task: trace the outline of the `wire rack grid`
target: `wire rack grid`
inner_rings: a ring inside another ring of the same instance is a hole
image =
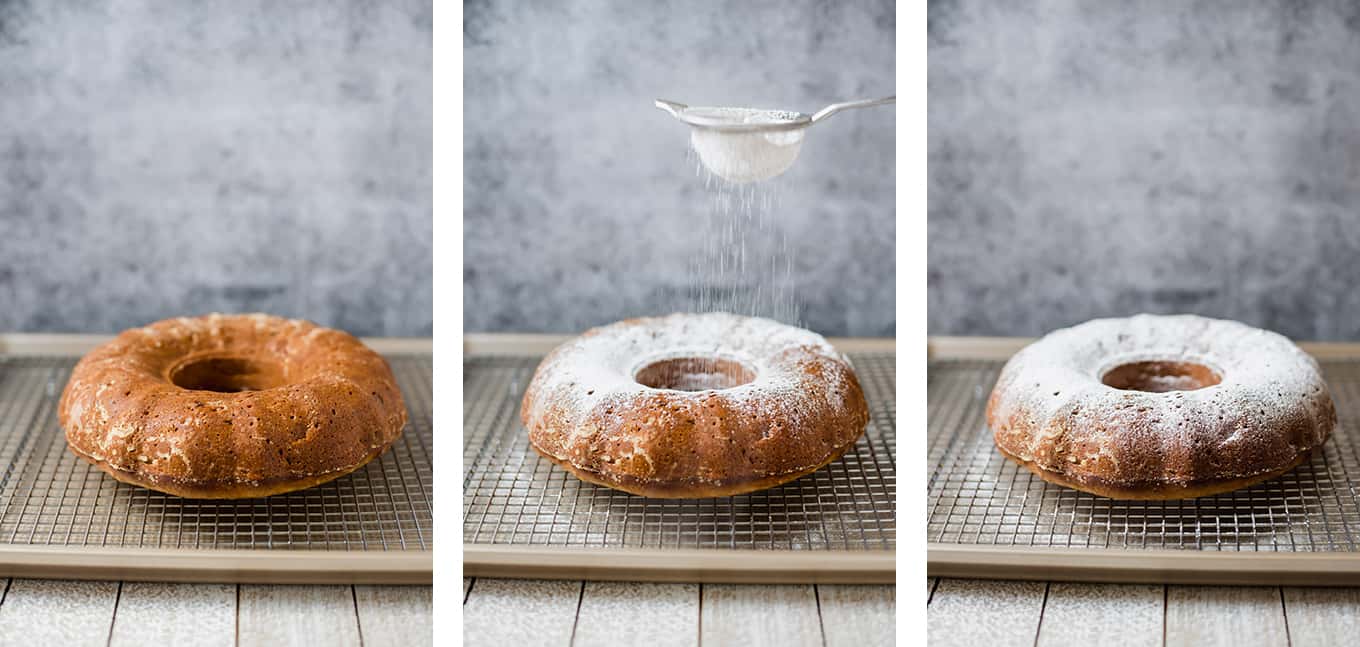
[[[704,548],[774,550],[886,550],[895,548],[895,365],[893,353],[850,354],[869,403],[871,420],[864,436],[844,457],[808,476],[776,488],[734,497],[703,499],[650,499],[582,482],[532,451],[519,418],[519,404],[540,356],[472,356],[464,363],[464,541],[469,544],[647,548]]]
[[[95,547],[194,549],[298,549],[352,551],[429,551],[432,546],[432,495],[431,358],[427,355],[399,355],[388,357],[411,415],[407,428],[387,452],[360,470],[329,483],[290,494],[250,500],[198,500],[175,497],[118,482],[69,452],[56,415],[57,401],[76,359],[62,356],[0,356],[0,526],[0,544]]]
[[[1297,552],[1352,552],[1360,550],[1360,455],[1354,430],[1360,421],[1360,360],[1324,360],[1320,363],[1338,409],[1340,424],[1335,434],[1310,461],[1276,479],[1230,493],[1194,499],[1165,501],[1121,501],[1100,497],[1047,483],[996,451],[985,418],[986,401],[1004,360],[938,359],[928,365],[928,543],[984,546]]]

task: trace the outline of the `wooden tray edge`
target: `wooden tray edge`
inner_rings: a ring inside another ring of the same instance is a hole
[[[929,577],[1058,581],[1223,585],[1355,586],[1360,586],[1360,553],[1300,553],[1147,549],[1131,550],[1092,548],[1040,548],[1036,547],[955,545],[931,543],[927,545],[927,573]]]
[[[433,583],[433,554],[429,551],[366,551],[150,549],[24,545],[0,545],[0,577],[213,583],[306,584],[378,584],[429,585]]]
[[[862,551],[786,551],[694,549],[594,549],[541,546],[512,546],[465,544],[463,548],[464,577],[679,582],[741,583],[820,583],[887,584],[895,582],[895,552],[890,550]]]

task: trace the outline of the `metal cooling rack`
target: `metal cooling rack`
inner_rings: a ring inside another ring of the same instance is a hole
[[[1340,427],[1314,459],[1280,477],[1252,487],[1216,496],[1170,501],[1118,501],[1046,483],[996,451],[985,418],[986,400],[1004,362],[999,360],[943,360],[930,363],[928,383],[928,433],[930,473],[928,491],[928,542],[951,544],[1132,549],[1184,549],[1214,551],[1360,551],[1360,466],[1355,429],[1360,381],[1360,360],[1325,360],[1321,364],[1339,411]]]
[[[687,549],[702,549],[701,558],[718,552],[765,553],[771,556],[859,553],[881,558],[895,548],[895,381],[893,352],[850,354],[870,407],[871,420],[862,440],[839,460],[810,475],[776,488],[734,497],[710,499],[650,499],[583,482],[532,451],[519,418],[520,401],[541,355],[472,355],[464,363],[464,518],[465,566],[472,558],[470,548],[539,549],[538,557],[553,557],[555,549],[653,550],[651,562]]]
[[[0,525],[0,548],[29,546],[93,549],[247,550],[257,554],[273,551],[428,552],[432,547],[432,482],[431,360],[428,354],[389,356],[410,413],[410,422],[400,438],[379,458],[350,475],[308,490],[256,500],[188,500],[119,483],[69,452],[56,416],[57,401],[76,359],[68,356],[0,356]],[[95,550],[100,555],[121,551]]]

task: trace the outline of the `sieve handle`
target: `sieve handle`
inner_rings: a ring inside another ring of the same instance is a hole
[[[825,119],[843,110],[854,108],[861,108],[887,104],[895,103],[895,95],[882,98],[861,100],[831,104],[817,112],[811,118],[812,123],[816,123],[821,120]]]
[[[687,105],[672,101],[661,99],[657,99],[653,102],[656,107],[669,113],[676,118],[680,118],[680,113],[688,107]]]

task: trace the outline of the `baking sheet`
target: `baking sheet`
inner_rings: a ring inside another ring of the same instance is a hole
[[[73,341],[63,348],[58,337],[46,336],[42,354],[23,352],[25,344],[8,337],[0,369],[0,574],[61,577],[99,577],[113,570],[126,576],[185,581],[430,582],[432,567],[432,497],[431,358],[428,352],[412,352],[412,342],[396,345],[404,352],[387,355],[411,413],[407,429],[385,454],[351,475],[299,492],[253,500],[188,500],[120,483],[70,453],[56,417],[56,403],[77,357],[93,340]]]
[[[869,402],[871,421],[863,439],[842,458],[811,475],[776,488],[740,496],[711,499],[650,499],[582,482],[533,452],[518,417],[520,401],[541,353],[472,353],[464,362],[464,561],[467,574],[533,577],[579,577],[588,570],[595,577],[753,581],[891,581],[896,540],[895,493],[895,354],[884,350],[850,353]]]
[[[934,346],[928,369],[928,448],[927,533],[929,570],[933,575],[1053,579],[1057,567],[1070,579],[1222,583],[1360,583],[1360,452],[1360,438],[1353,432],[1360,414],[1360,351],[1327,344],[1318,355],[1338,409],[1340,428],[1312,460],[1277,479],[1222,495],[1175,501],[1115,501],[1047,483],[996,452],[985,418],[986,400],[1009,351],[1022,344],[983,340],[974,348],[964,340],[953,339]]]

